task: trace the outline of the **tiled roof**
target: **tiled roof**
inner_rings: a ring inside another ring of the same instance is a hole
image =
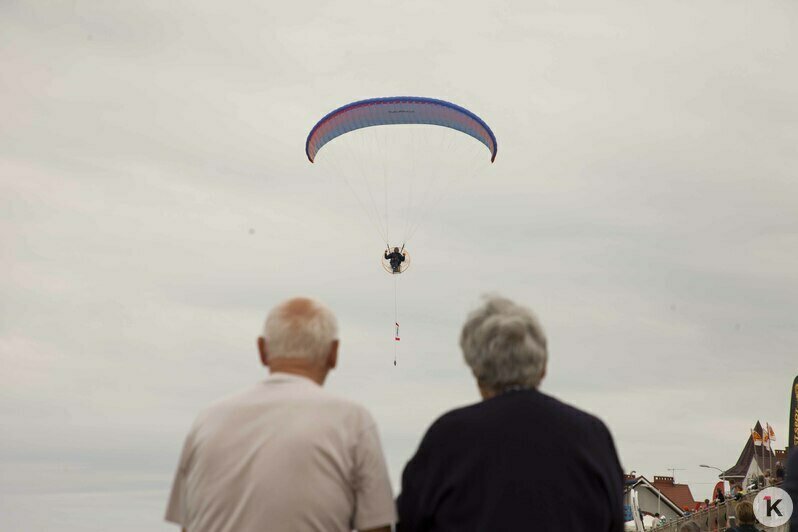
[[[665,495],[669,499],[679,506],[679,508],[683,508],[687,507],[692,509],[695,505],[695,501],[688,485],[684,484],[675,484],[673,477],[655,476],[653,485]]]

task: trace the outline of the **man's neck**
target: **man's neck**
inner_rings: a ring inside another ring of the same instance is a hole
[[[321,386],[324,384],[328,371],[323,367],[311,365],[304,360],[286,359],[278,359],[269,362],[270,373],[286,373],[301,376],[309,379]]]

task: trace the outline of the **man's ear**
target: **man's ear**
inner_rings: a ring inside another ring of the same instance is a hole
[[[260,359],[264,366],[269,366],[268,359],[268,349],[267,342],[265,338],[261,336],[257,338],[257,343]]]
[[[329,369],[333,369],[337,366],[337,362],[339,345],[339,340],[334,340],[332,343],[330,352],[328,356],[328,365]]]
[[[547,365],[545,362],[544,364],[539,381],[539,382],[538,386],[545,378],[547,373]]]

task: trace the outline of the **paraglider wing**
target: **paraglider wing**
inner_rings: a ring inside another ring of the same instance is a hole
[[[362,100],[348,104],[329,113],[314,126],[306,140],[306,154],[311,163],[323,146],[332,140],[351,131],[372,126],[399,124],[425,124],[446,127],[463,132],[485,145],[491,153],[491,163],[495,160],[497,152],[497,144],[495,136],[485,122],[476,115],[464,108],[442,100],[420,97],[390,97]]]

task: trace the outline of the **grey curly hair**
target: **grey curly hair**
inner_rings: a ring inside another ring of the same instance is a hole
[[[515,386],[528,387],[537,387],[542,379],[547,361],[547,341],[541,325],[531,310],[508,299],[496,296],[487,296],[481,306],[469,314],[461,332],[460,345],[466,362],[482,387],[496,391]]]

